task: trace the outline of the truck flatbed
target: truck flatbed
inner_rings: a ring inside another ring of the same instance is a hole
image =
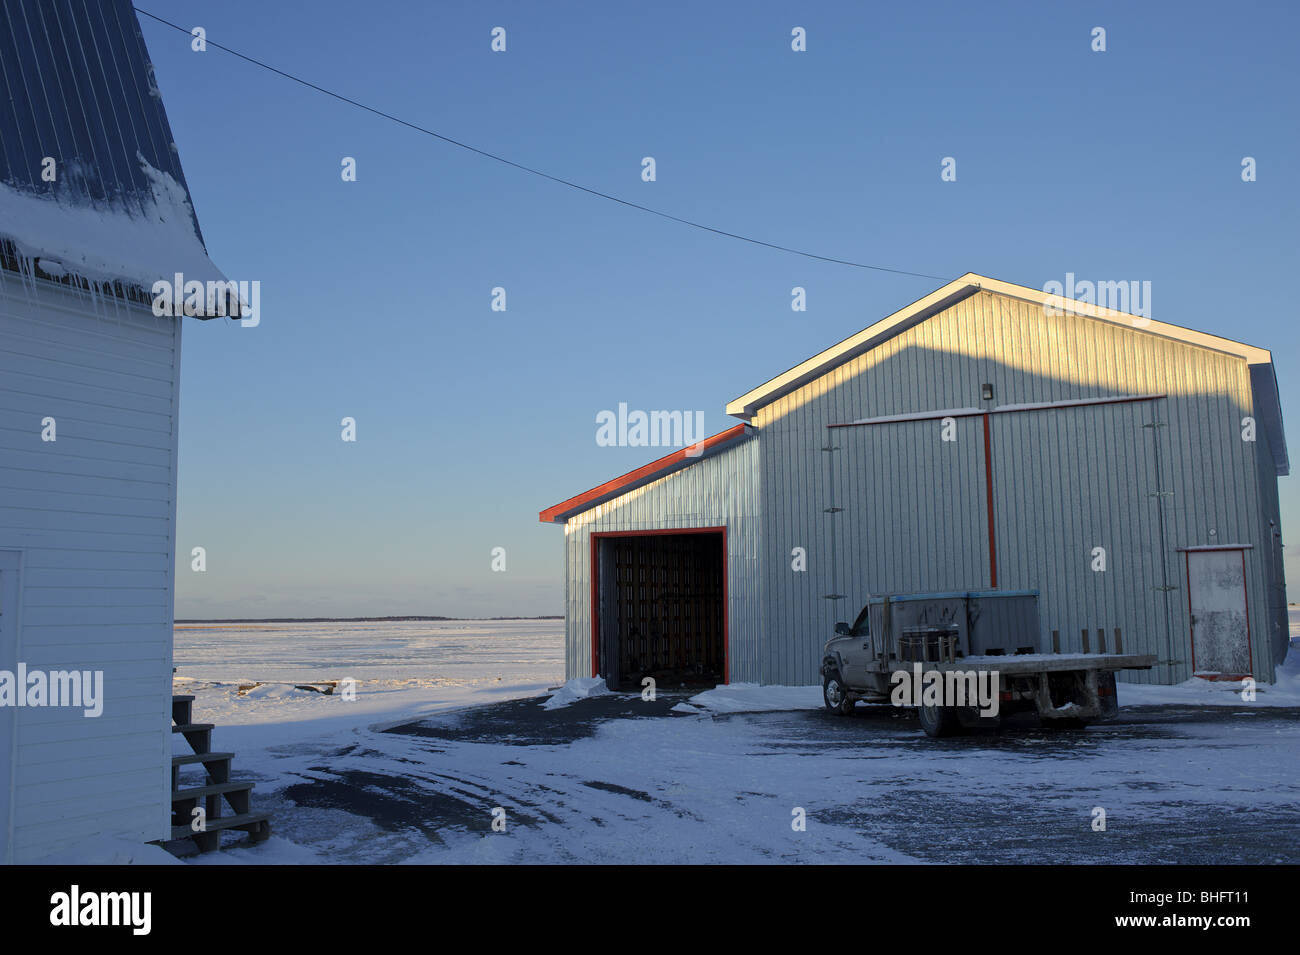
[[[922,670],[953,671],[994,671],[1009,675],[1066,671],[1146,669],[1156,665],[1156,656],[1147,654],[1029,654],[974,656],[959,658],[953,662],[920,662]],[[912,668],[913,663],[889,660],[888,670]]]

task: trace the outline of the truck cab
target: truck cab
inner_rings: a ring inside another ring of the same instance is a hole
[[[887,702],[889,689],[886,677],[876,666],[879,656],[873,644],[868,605],[864,606],[853,623],[836,623],[836,635],[825,644],[822,664],[824,701],[828,709],[843,714],[851,712],[856,701],[861,699],[873,702]]]

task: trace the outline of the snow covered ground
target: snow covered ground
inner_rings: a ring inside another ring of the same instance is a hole
[[[540,694],[563,683],[563,620],[516,620],[510,621],[362,622],[218,624],[177,624],[175,632],[175,693],[193,694],[195,720],[217,724],[213,747],[241,754],[303,739],[329,738],[332,734],[471,705]],[[332,694],[297,687],[314,684],[321,687],[330,682],[340,683]],[[355,680],[355,700],[344,699],[345,680]]]
[[[1242,701],[1239,685],[1194,682],[1178,687],[1120,686],[1121,720],[1069,735],[1028,727],[937,742],[923,737],[911,712],[862,705],[848,720],[823,713],[819,687],[724,686],[701,694],[663,693],[652,703],[636,695],[603,693],[598,681],[576,681],[555,695],[562,672],[562,621],[460,621],[447,623],[252,625],[176,629],[177,692],[195,692],[195,719],[218,724],[213,747],[236,752],[235,777],[255,780],[254,806],[273,813],[273,836],[266,844],[193,858],[196,863],[973,861],[1160,862],[1300,861],[1300,651],[1294,649],[1277,685],[1260,687],[1255,702]],[[292,686],[356,679],[356,701]],[[1108,812],[1107,832],[1090,827],[1097,806]],[[504,810],[505,832],[491,828],[496,809]]]
[[[930,741],[907,710],[862,706],[848,719],[811,708],[713,714],[674,712],[686,695],[661,694],[657,701],[612,694],[586,697],[549,712],[534,698],[464,709],[378,732],[275,748],[248,761],[265,782],[256,804],[274,814],[275,835],[269,843],[196,858],[199,864],[290,862],[348,863],[997,862],[1180,862],[1217,864],[1300,861],[1300,727],[1295,709],[1185,706],[1129,708],[1117,722],[1063,735],[1028,725],[1001,733]],[[1091,828],[1097,806],[1106,810],[1106,832]],[[504,812],[505,832],[492,831],[496,812]]]

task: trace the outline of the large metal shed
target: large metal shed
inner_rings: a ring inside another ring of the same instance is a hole
[[[1127,679],[1174,684],[1198,675],[1272,680],[1288,642],[1277,479],[1290,470],[1272,356],[1262,348],[1079,302],[1054,315],[1046,293],[969,273],[729,403],[726,411],[745,422],[706,441],[700,453],[678,452],[543,511],[540,518],[566,528],[566,673],[630,684],[647,675],[686,682],[739,681],[799,685],[817,683],[820,648],[838,620],[852,619],[871,594],[995,589],[1039,591],[1043,642],[1076,653],[1120,637],[1127,652],[1154,653],[1160,664]],[[718,546],[689,564],[663,545],[650,557],[637,540],[712,534]],[[721,600],[722,662],[710,655]],[[701,577],[721,573],[721,594]]]

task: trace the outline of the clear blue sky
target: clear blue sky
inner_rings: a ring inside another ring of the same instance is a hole
[[[654,458],[656,449],[597,447],[594,415],[603,408],[702,409],[709,434],[729,426],[724,402],[943,283],[811,261],[690,230],[506,168],[299,87],[141,18],[211,257],[230,277],[262,282],[261,327],[186,321],[183,353],[177,616],[562,614],[562,528],[537,523],[538,510]],[[1297,10],[1291,3],[681,4],[370,3],[140,2],[144,8],[320,84],[475,145],[664,211],[823,254],[952,278],[971,270],[1037,288],[1072,271],[1081,277],[1151,280],[1154,317],[1271,348],[1279,373],[1293,459],[1300,460],[1296,313],[1284,284],[1297,274]],[[1294,478],[1281,481],[1288,555],[1300,555]],[[191,547],[207,548],[207,573],[189,571]],[[790,311],[790,288],[808,289],[808,312]],[[1258,182],[1240,181],[1242,156],[1258,159]],[[958,182],[939,181],[943,156],[957,158]],[[340,441],[341,417],[357,418],[357,443]],[[358,182],[340,180],[341,157],[357,158]],[[807,53],[790,51],[791,27],[807,29]],[[489,50],[494,26],[507,28],[507,53]],[[1107,29],[1107,53],[1090,51],[1092,27]],[[507,288],[507,312],[489,309],[492,287]],[[658,182],[642,182],[640,159],[657,159]],[[490,550],[506,547],[507,572],[492,573]]]

